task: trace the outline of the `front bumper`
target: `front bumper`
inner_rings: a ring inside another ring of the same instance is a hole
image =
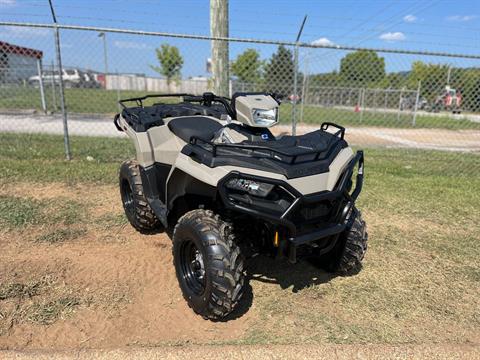
[[[287,229],[289,243],[295,247],[325,238],[334,235],[338,235],[346,229],[348,224],[348,216],[363,187],[364,161],[363,151],[358,151],[346,167],[333,191],[323,191],[315,194],[303,195],[284,181],[245,174],[233,171],[220,181],[219,186],[220,195],[226,207],[232,210],[251,215]],[[273,184],[281,188],[289,194],[292,200],[287,208],[283,212],[267,211],[258,207],[254,202],[240,202],[229,196],[229,192],[225,186],[225,182],[233,178],[239,178],[258,181]],[[304,208],[314,207],[318,205],[324,206],[329,211],[315,223],[315,218],[304,221],[296,215]],[[352,177],[358,164],[355,187],[351,192]],[[313,225],[306,228],[302,226],[308,221]]]

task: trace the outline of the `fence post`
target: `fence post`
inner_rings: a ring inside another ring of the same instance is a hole
[[[399,107],[397,113],[397,121],[401,120],[400,119],[400,114],[402,110],[402,106],[403,92],[404,88],[403,87],[400,91],[399,102]]]
[[[116,80],[114,83],[116,84],[117,100],[117,106],[119,113],[121,113],[121,109],[122,110],[119,102],[120,102],[121,99],[120,94],[120,85],[118,69],[116,69]],[[113,84],[113,81],[112,82]]]
[[[52,61],[51,70],[52,68],[52,107],[54,112],[58,111],[57,110],[56,92],[55,77],[55,68],[54,61]]]
[[[299,52],[299,44],[300,38],[302,34],[305,23],[307,19],[307,15],[305,15],[303,20],[296,38],[294,52],[294,70],[293,89],[293,93],[292,116],[292,135],[295,136],[296,134],[296,106],[298,95],[297,87],[299,66],[298,62]]]
[[[41,100],[42,109],[45,114],[47,113],[46,103],[45,96],[43,78],[42,67],[42,63],[40,58],[38,59],[37,60],[37,70],[39,78],[39,85]]]
[[[51,0],[49,0],[49,3],[54,23],[54,27],[55,47],[56,57],[59,69],[59,80],[60,98],[60,102],[63,120],[64,141],[65,155],[67,160],[71,160],[71,155],[69,137],[68,131],[67,112],[65,103],[65,99],[63,79],[63,69],[61,59],[60,42],[60,38],[58,25],[53,7]],[[54,76],[53,79],[54,82]]]
[[[421,80],[419,80],[417,90],[416,98],[415,102],[414,111],[412,122],[412,126],[415,127],[416,125],[416,119],[418,107],[419,100],[421,87]]]
[[[361,90],[361,94],[360,117],[360,123],[362,123],[363,119],[363,114],[365,110],[364,106],[365,98],[365,88],[362,88]]]
[[[293,89],[292,110],[292,135],[295,136],[296,134],[296,106],[298,94],[297,90],[298,74],[298,42],[297,42],[294,49],[294,70]]]

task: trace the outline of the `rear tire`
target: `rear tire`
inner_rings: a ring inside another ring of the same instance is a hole
[[[174,230],[173,239],[173,260],[179,284],[185,299],[194,312],[205,318],[214,320],[223,318],[234,310],[242,297],[244,291],[245,275],[243,270],[244,260],[239,248],[235,243],[231,225],[220,218],[211,211],[200,209],[189,212],[180,218]]]
[[[152,232],[161,228],[160,223],[150,206],[145,196],[141,178],[139,164],[134,160],[124,161],[120,168],[119,181],[121,197],[125,213],[131,225],[138,231],[142,233]]]
[[[358,273],[362,267],[362,261],[367,250],[368,235],[365,222],[362,218],[360,211],[353,207],[348,228],[342,233],[341,233],[333,250],[329,253],[325,255],[327,258],[327,264],[326,268],[328,271],[338,273],[342,275],[350,275]]]

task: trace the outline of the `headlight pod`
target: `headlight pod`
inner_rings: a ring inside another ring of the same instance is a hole
[[[252,109],[252,117],[255,124],[259,126],[263,126],[268,127],[278,122],[278,108],[273,108],[275,109],[267,109],[269,110],[261,109]]]
[[[232,178],[225,183],[226,188],[237,191],[260,197],[267,197],[274,187],[275,185],[247,179],[237,178]]]

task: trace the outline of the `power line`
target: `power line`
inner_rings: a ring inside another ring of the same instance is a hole
[[[361,44],[370,39],[377,36],[380,32],[389,30],[390,29],[397,25],[402,21],[395,23],[394,23],[387,26],[381,31],[376,34],[368,36],[364,39],[357,43],[357,45]],[[441,0],[431,0],[433,1],[429,4],[423,7],[413,10],[414,11],[410,10],[408,12],[412,14],[415,14],[421,11],[423,11],[429,8]],[[393,20],[392,19],[393,17],[390,18],[385,21]]]
[[[367,23],[372,19],[378,16],[390,8],[394,5],[394,2],[392,2],[388,4],[384,7],[382,9],[363,21],[360,25],[354,27],[344,33],[345,34],[340,35],[340,39],[341,38],[347,35],[353,31],[355,31],[358,27],[363,25]]]

